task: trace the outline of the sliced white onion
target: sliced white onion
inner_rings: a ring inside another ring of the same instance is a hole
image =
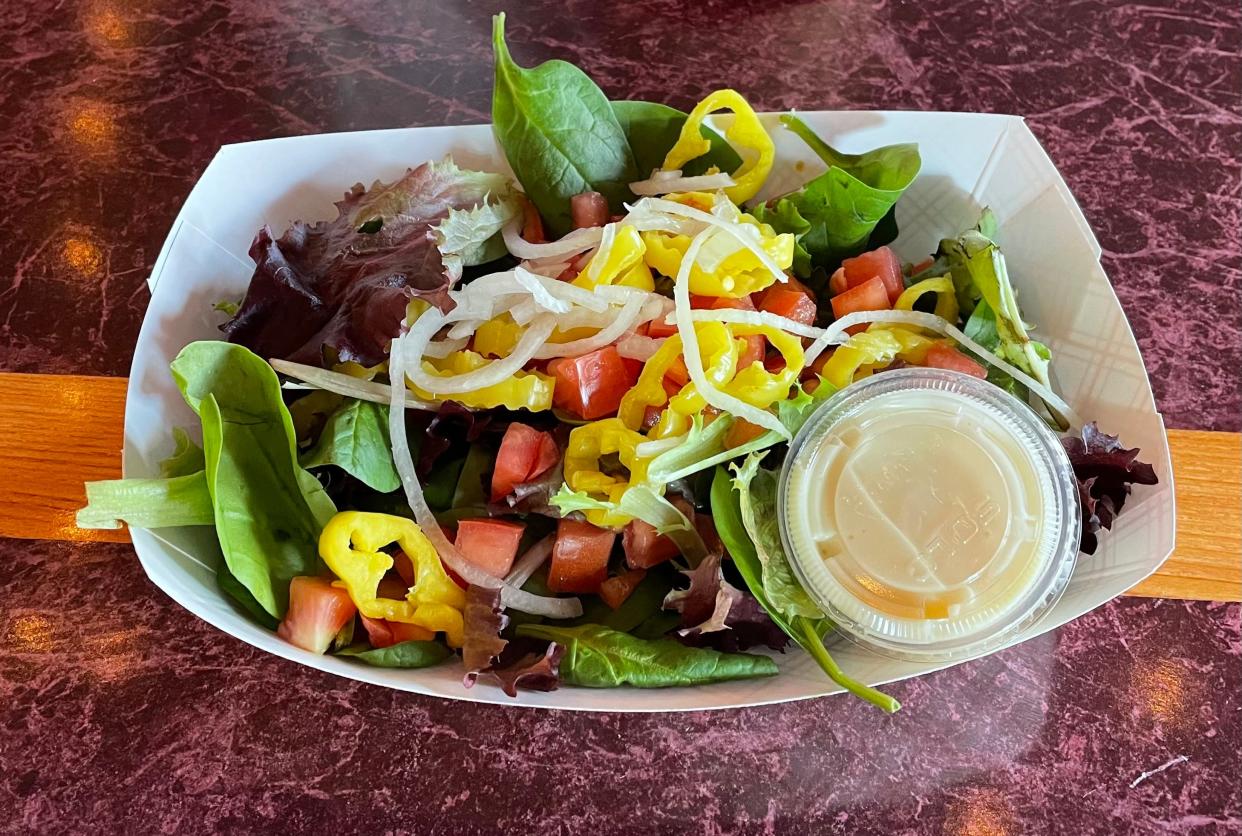
[[[447,333],[447,338],[446,342],[467,341],[475,333],[484,320],[471,319],[454,323]],[[439,356],[432,353],[433,348],[437,343],[434,341],[429,343],[424,353],[427,356]]]
[[[546,275],[524,271],[532,279],[537,282],[552,296],[560,300],[595,311],[606,311],[610,305],[606,294],[601,294],[591,289],[582,288]]]
[[[645,300],[637,295],[627,301],[611,323],[592,336],[563,343],[548,342],[535,352],[534,359],[547,359],[557,357],[578,357],[609,345],[619,339],[623,334],[636,326],[640,318]]]
[[[547,559],[551,554],[556,539],[554,534],[549,534],[529,548],[514,564],[510,572],[505,579],[505,583],[520,588]]]
[[[408,379],[421,389],[435,395],[452,395],[478,390],[507,380],[533,358],[534,354],[547,340],[555,328],[555,319],[549,315],[536,318],[525,331],[511,353],[506,357],[494,360],[483,367],[460,375],[442,376],[427,372],[420,363],[430,335],[436,332],[443,317],[436,309],[429,309],[415,323],[403,342],[403,350],[409,353],[403,359]]]
[[[598,282],[604,267],[611,253],[615,242],[618,225],[614,223],[604,224],[603,233],[597,251],[586,267],[588,279],[593,283]]]
[[[692,319],[689,296],[689,274],[699,250],[709,232],[705,230],[692,240],[682,260],[674,285],[674,297],[678,330],[683,344],[683,357],[690,377],[700,395],[711,405],[721,410],[777,433],[784,439],[792,438],[789,430],[771,413],[748,404],[718,389],[706,376]]]
[[[494,577],[465,559],[448,540],[427,503],[417,476],[408,441],[405,422],[406,389],[401,386],[391,387],[392,395],[389,414],[389,430],[393,459],[415,519],[436,550],[441,560],[460,577],[470,583],[488,588],[500,588],[503,602],[514,609],[555,618],[572,618],[582,614],[581,602],[575,598],[560,599],[534,595]],[[395,379],[401,379],[404,373],[404,356],[408,347],[404,343],[409,334],[393,340],[389,362],[390,374]]]
[[[572,307],[572,303],[562,298],[553,295],[545,285],[540,281],[541,277],[520,267],[514,271],[516,282],[531,294],[531,298],[539,306],[550,313],[568,313]]]
[[[781,282],[786,282],[788,278],[785,273],[747,232],[740,228],[746,224],[720,218],[713,214],[672,201],[659,198],[643,198],[635,208],[645,205],[651,208],[672,215],[692,219],[725,230],[739,241],[754,254],[761,264]]]
[[[387,404],[392,400],[391,386],[316,367],[274,358],[268,361],[276,371],[303,382],[313,388],[320,389],[356,399]],[[405,403],[407,407],[430,411],[438,411],[442,404],[413,398],[407,395]]]
[[[539,259],[556,258],[578,254],[596,245],[604,233],[601,227],[591,227],[574,230],[559,240],[542,244],[534,244],[523,239],[520,234],[521,219],[516,219],[504,227],[502,233],[508,252],[520,259]]]
[[[685,434],[671,437],[638,443],[635,447],[635,455],[641,458],[647,458],[656,456],[680,446],[686,439]]]
[[[691,316],[694,321],[714,321],[723,323],[756,326],[768,326],[800,336],[813,339],[823,335],[824,329],[805,325],[794,320],[764,311],[751,311],[732,309],[717,309],[709,310],[697,309],[692,311]],[[666,319],[665,324],[674,324]]]
[[[618,353],[624,358],[645,361],[649,360],[660,348],[664,344],[665,338],[652,338],[632,333],[627,333],[617,343]]]
[[[452,332],[456,327],[450,330],[450,339],[434,340],[428,344],[424,352],[424,356],[437,359],[441,359],[456,351],[460,351],[468,345],[469,335],[474,329],[462,336],[453,337]]]
[[[1061,414],[1074,426],[1081,426],[1081,419],[1069,404],[1047,386],[982,346],[946,320],[934,314],[916,311],[862,311],[849,314],[834,322],[806,351],[806,363],[809,367],[828,344],[844,344],[848,339],[845,330],[856,325],[873,322],[897,324],[926,328],[953,339],[982,359],[1008,374],[1023,384],[1053,410]]]
[[[629,184],[630,189],[635,195],[648,196],[680,192],[709,191],[728,188],[735,185],[733,178],[726,173],[685,177],[679,172],[663,172],[657,171],[649,180],[637,181]]]

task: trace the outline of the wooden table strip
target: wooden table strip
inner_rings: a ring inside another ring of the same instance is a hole
[[[0,536],[33,539],[127,542],[126,531],[84,531],[74,526],[74,513],[84,502],[83,482],[119,477],[127,380],[120,378],[11,374],[0,373]],[[1242,599],[1242,434],[1173,430],[1168,432],[1177,488],[1178,510],[1177,550],[1158,572],[1129,592],[1137,596],[1234,601]]]

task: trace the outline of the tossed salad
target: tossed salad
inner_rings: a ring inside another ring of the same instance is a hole
[[[214,525],[221,549],[219,587],[251,617],[303,650],[392,667],[462,664],[465,686],[488,680],[513,695],[523,688],[680,686],[775,675],[772,653],[797,643],[841,686],[888,711],[897,701],[848,677],[823,644],[833,626],[800,589],[776,530],[774,474],[792,437],[822,400],[858,380],[907,365],[948,369],[986,379],[1027,401],[1060,430],[1081,429],[1065,441],[1079,475],[1085,552],[1121,508],[1132,483],[1154,484],[1156,474],[1114,439],[1081,422],[1049,384],[1050,351],[1029,335],[988,213],[918,264],[904,264],[888,245],[897,235],[894,207],[921,168],[916,145],[895,145],[852,156],[829,147],[793,114],[766,123],[737,91],[717,90],[686,114],[658,103],[610,100],[580,69],[559,60],[524,69],[508,55],[502,14],[495,19],[494,130],[514,175],[463,170],[448,159],[423,163],[395,182],[352,187],[333,220],[259,232],[250,248],[255,274],[222,330],[228,340],[188,344],[171,365],[174,379],[201,422],[201,446],[180,428],[162,477],[89,484],[83,527]],[[827,166],[793,193],[759,201],[776,155],[770,128],[795,132]],[[734,115],[721,135],[705,119],[720,110]]]

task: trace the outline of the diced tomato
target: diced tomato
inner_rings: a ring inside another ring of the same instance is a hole
[[[570,209],[574,228],[595,227],[605,226],[610,216],[607,200],[601,193],[594,191],[580,193],[570,198]]]
[[[623,357],[622,360],[629,375],[636,381],[641,372],[644,365],[644,361],[633,358]]]
[[[387,647],[407,641],[429,641],[435,638],[434,632],[423,627],[416,625],[379,619],[372,619],[362,614],[361,620],[367,632],[370,645],[376,649]]]
[[[875,277],[861,284],[833,297],[831,301],[834,317],[838,319],[854,312],[864,311],[885,310],[890,307],[889,298],[883,282],[879,277]],[[867,325],[860,325],[848,330],[852,333],[865,329]]]
[[[738,298],[733,298],[709,296],[690,295],[690,304],[692,309],[718,310],[727,309],[752,311],[756,310],[755,304],[749,296]]]
[[[627,565],[632,569],[645,569],[650,568],[677,556],[680,552],[675,543],[667,536],[658,534],[653,526],[639,519],[634,519],[624,527],[622,535],[622,543]],[[695,511],[692,505],[681,496],[671,496],[670,501],[691,521],[695,520]]]
[[[900,262],[895,253],[887,245],[853,258],[844,259],[842,264],[849,287],[853,288],[862,284],[874,277],[879,277],[884,284],[890,304],[895,302],[904,289],[904,284]]]
[[[509,424],[502,439],[491,480],[491,499],[494,503],[511,493],[516,485],[532,480],[556,464],[560,454],[555,441],[550,433],[540,431],[519,422]]]
[[[665,378],[673,383],[676,391],[680,391],[680,388],[685,386],[689,381],[689,373],[683,357],[679,354],[670,364],[665,373]]]
[[[295,646],[314,653],[324,654],[335,636],[356,613],[356,608],[345,589],[334,586],[330,580],[318,577],[300,576],[291,579],[289,591],[289,605],[284,618],[277,629],[278,635]]]
[[[987,377],[987,372],[984,366],[952,347],[938,343],[928,350],[924,362],[924,366],[961,372],[981,379]]]
[[[678,331],[676,324],[666,324],[664,321],[665,317],[658,317],[647,324],[645,335],[654,339],[667,337],[676,334]]]
[[[647,570],[639,569],[632,569],[622,574],[609,578],[600,585],[599,596],[609,607],[615,610],[628,598],[645,577]]]
[[[553,592],[596,593],[607,578],[608,561],[617,535],[614,531],[571,519],[561,519],[558,523],[556,539],[553,548],[547,581],[548,589]]]
[[[817,311],[814,293],[798,280],[791,278],[787,282],[772,284],[762,295],[759,301],[759,309],[780,316],[790,319],[805,325],[811,325],[815,322]]]
[[[417,580],[412,562],[408,556],[402,551],[398,550],[393,555],[394,564],[393,569],[403,581],[407,588],[413,586]]]
[[[671,559],[679,554],[679,549],[668,537],[657,534],[655,528],[642,520],[634,519],[623,528],[622,541],[627,565],[634,569],[646,569]]]
[[[726,449],[733,449],[752,440],[762,434],[765,430],[760,426],[740,418],[735,420],[725,435],[724,444]]]
[[[849,287],[844,268],[839,267],[831,276],[829,280],[829,286],[830,294],[834,296],[841,293],[845,292]]]
[[[633,376],[614,346],[610,345],[576,358],[560,358],[548,366],[555,379],[553,401],[556,406],[580,418],[592,421],[615,413],[622,397],[636,382],[637,376]]]
[[[752,334],[741,338],[745,341],[745,345],[739,355],[737,366],[738,370],[747,368],[755,362],[764,362],[767,344],[766,338],[761,334]]]
[[[466,560],[497,578],[504,578],[511,570],[525,528],[523,524],[502,520],[481,518],[477,519],[464,519],[459,522],[454,545]]]
[[[530,200],[523,199],[523,221],[522,238],[531,243],[537,244],[546,242],[546,237],[541,217],[538,210]]]

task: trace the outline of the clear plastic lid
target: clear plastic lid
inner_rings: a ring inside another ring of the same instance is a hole
[[[1076,481],[1070,463],[1057,437],[1027,405],[990,383],[957,372],[915,368],[882,373],[840,391],[816,411],[793,440],[781,476],[778,504],[782,537],[793,566],[806,589],[847,637],[887,655],[906,659],[950,661],[974,656],[1005,644],[1050,609],[1065,588],[1077,558],[1081,524]]]

